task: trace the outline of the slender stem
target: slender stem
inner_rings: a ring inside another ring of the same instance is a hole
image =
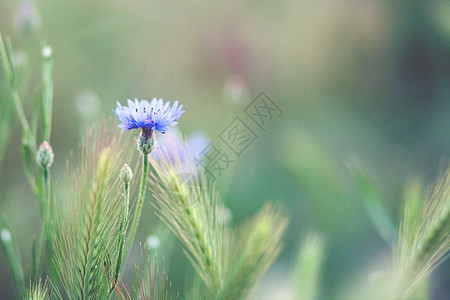
[[[17,87],[13,86],[11,92],[12,96],[15,106],[18,117],[19,120],[22,126],[23,131],[32,133],[31,132],[28,122],[26,118],[17,88]]]
[[[130,186],[129,182],[125,182],[124,185],[126,199],[125,206],[125,224],[128,225],[129,217],[129,206],[130,190],[129,186]]]
[[[39,250],[37,259],[36,274],[35,273],[37,279],[40,274],[44,252],[45,246],[46,245],[48,232],[50,211],[50,176],[49,167],[43,167],[44,183],[44,188],[43,199],[42,203],[46,203],[43,210],[43,221],[41,234],[40,241]]]
[[[141,185],[138,202],[136,209],[135,215],[133,221],[132,227],[130,233],[130,235],[125,252],[125,256],[127,256],[128,252],[130,249],[133,243],[135,236],[137,227],[139,223],[140,215],[144,200],[147,179],[148,167],[149,162],[148,159],[148,154],[143,154],[143,161],[142,180]]]
[[[22,104],[20,99],[19,92],[15,76],[14,71],[10,63],[8,58],[8,54],[4,43],[2,35],[0,33],[0,61],[3,66],[4,71],[7,78],[9,82],[9,87],[19,121],[22,127],[24,133],[30,133],[30,139],[32,143],[32,149],[34,156],[36,153],[36,143],[34,137],[31,133],[30,127],[25,115]]]
[[[129,209],[129,193],[130,195],[129,187],[129,183],[125,181],[124,185],[125,193],[125,200],[124,207],[122,211],[119,229],[119,235],[117,255],[117,259],[114,272],[114,282],[110,290],[110,295],[115,288],[118,282],[120,272],[122,267],[123,259],[123,251],[125,243],[126,233],[127,228],[128,224],[129,212],[128,207]]]

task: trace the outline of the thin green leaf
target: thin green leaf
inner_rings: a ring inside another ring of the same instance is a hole
[[[298,255],[295,270],[295,275],[297,291],[297,299],[312,300],[317,299],[319,287],[321,269],[323,262],[325,247],[325,242],[322,235],[315,233],[309,233],[303,240]]]
[[[24,275],[21,256],[17,246],[16,242],[12,233],[5,225],[0,228],[0,238],[2,246],[9,264],[11,268],[18,293],[18,296],[21,297],[23,296],[26,289],[25,286]]]
[[[31,254],[31,274],[36,274],[37,270],[37,266],[36,251],[36,239],[34,238],[32,239]]]
[[[5,99],[6,101],[1,101],[0,118],[0,166],[4,158],[9,141],[9,137],[11,132],[12,120],[14,113],[14,108],[9,98],[10,98],[7,88],[6,83],[3,81],[4,75],[0,75],[0,99]]]
[[[10,47],[6,45],[1,33],[0,34],[0,55],[1,67],[6,76],[10,86],[14,86],[15,85],[14,76],[14,72],[12,68],[12,66],[10,62],[10,56],[11,56],[7,49]]]
[[[39,195],[39,188],[36,181],[34,170],[33,166],[35,166],[35,158],[33,154],[31,143],[31,137],[29,133],[25,133],[25,134],[22,140],[22,156],[24,161],[25,173],[32,191],[37,195]],[[43,204],[41,198],[39,196],[41,208],[43,207]]]
[[[32,116],[31,123],[31,129],[32,135],[36,141],[37,138],[37,134],[39,117],[41,103],[42,91],[43,90],[39,89],[35,92],[34,99],[34,103]]]
[[[358,186],[362,199],[361,199],[368,215],[373,225],[379,234],[381,236],[388,246],[392,246],[397,237],[398,233],[393,221],[386,211],[382,203],[378,189],[375,182],[363,166],[362,161],[355,157],[349,162],[348,166]]]

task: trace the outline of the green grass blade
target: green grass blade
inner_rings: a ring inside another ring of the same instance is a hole
[[[12,123],[12,119],[14,114],[14,108],[12,104],[9,100],[10,97],[7,88],[6,84],[3,80],[5,75],[0,75],[0,99],[5,99],[6,101],[1,100],[0,119],[0,166],[1,166],[9,141]]]
[[[22,156],[24,163],[25,173],[30,186],[34,194],[39,195],[40,193],[40,189],[35,179],[34,170],[33,166],[35,166],[35,158],[33,154],[31,143],[31,137],[29,133],[25,133],[25,134],[22,140]],[[41,197],[38,197],[40,201],[40,206],[42,210],[43,206]]]
[[[3,37],[2,36],[0,32],[0,56],[1,68],[3,71],[8,81],[10,86],[13,87],[15,86],[14,73],[11,63],[10,58],[11,56],[7,49],[10,48],[4,41]]]
[[[42,92],[43,91],[39,89],[39,90],[35,92],[34,98],[33,113],[32,111],[31,127],[30,129],[35,140],[37,139],[38,124],[40,111]]]
[[[392,246],[397,237],[397,230],[391,218],[386,211],[382,203],[378,189],[375,182],[363,166],[362,161],[356,158],[353,158],[348,165],[351,172],[359,189],[364,207],[373,225],[379,234],[381,236],[388,246]]]
[[[5,226],[0,227],[0,235],[1,243],[7,259],[9,263],[14,277],[14,281],[16,285],[18,293],[19,298],[23,296],[26,289],[25,286],[24,273],[22,265],[22,259],[15,240],[10,230]]]
[[[10,49],[11,47],[10,43],[6,42],[5,44],[2,37],[0,32],[0,67],[1,71],[0,80],[0,99],[9,100],[10,96],[9,95],[10,86],[14,85],[14,73],[11,66],[12,66],[11,57],[12,54]],[[12,103],[9,101],[1,101],[0,118],[0,166],[3,159],[8,143],[11,126],[12,117],[14,113],[14,109]]]
[[[324,260],[325,244],[324,237],[316,233],[309,233],[303,240],[298,255],[295,268],[295,276],[297,291],[297,299],[312,300],[317,299],[318,295],[320,278],[321,268]]]

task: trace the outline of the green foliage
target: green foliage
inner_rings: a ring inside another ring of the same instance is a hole
[[[60,117],[72,124],[76,118],[74,113],[61,113],[61,103],[67,105],[79,87],[88,85],[108,101],[121,93],[118,87],[125,81],[127,92],[134,87],[142,88],[140,80],[123,81],[133,63],[142,62],[138,59],[108,59],[105,53],[122,57],[129,49],[120,49],[106,41],[128,39],[143,49],[152,49],[158,58],[158,70],[168,63],[171,68],[165,70],[175,76],[161,76],[154,68],[139,68],[131,78],[142,78],[142,70],[152,70],[158,80],[149,80],[148,89],[168,85],[184,91],[202,86],[193,122],[185,128],[196,126],[200,116],[209,114],[210,98],[217,96],[218,81],[230,70],[240,70],[248,64],[247,57],[261,57],[259,48],[252,43],[270,36],[277,36],[275,44],[283,47],[264,47],[263,58],[276,52],[277,62],[269,67],[275,70],[288,69],[292,71],[288,79],[277,82],[279,76],[261,76],[266,67],[244,68],[255,87],[261,77],[274,89],[273,95],[283,101],[286,125],[277,124],[275,119],[263,131],[271,137],[263,147],[279,163],[254,159],[254,164],[263,165],[273,177],[257,176],[258,185],[250,185],[249,192],[241,194],[241,187],[232,185],[235,177],[224,178],[223,186],[232,188],[229,200],[239,202],[249,211],[253,209],[251,201],[255,191],[267,183],[279,186],[280,197],[291,201],[289,208],[302,208],[303,218],[298,218],[299,226],[310,222],[336,235],[329,246],[345,248],[346,257],[329,249],[337,261],[325,279],[342,275],[342,265],[358,263],[351,256],[356,251],[346,244],[367,232],[354,224],[360,220],[341,181],[340,164],[334,160],[350,148],[362,146],[353,142],[360,140],[370,155],[397,158],[402,145],[422,145],[418,155],[448,148],[447,91],[441,91],[446,74],[440,66],[441,48],[448,41],[441,36],[443,20],[448,20],[442,5],[412,5],[417,9],[400,9],[417,20],[405,19],[414,26],[395,26],[413,29],[404,36],[412,37],[414,46],[422,46],[425,66],[437,65],[429,75],[426,93],[415,93],[422,88],[413,72],[413,93],[394,93],[396,95],[430,94],[436,99],[427,102],[427,122],[421,123],[420,130],[413,132],[416,119],[409,116],[421,116],[423,105],[399,115],[395,106],[371,107],[370,117],[360,115],[360,101],[379,100],[385,91],[380,86],[387,87],[390,95],[392,79],[403,72],[397,72],[397,64],[389,62],[361,82],[345,79],[345,74],[357,74],[360,63],[353,63],[347,58],[358,57],[371,64],[370,51],[353,47],[347,31],[333,25],[340,19],[353,26],[355,20],[365,20],[359,14],[375,11],[374,17],[358,28],[351,28],[351,36],[363,36],[362,42],[353,43],[371,48],[377,53],[393,53],[382,44],[415,49],[408,40],[398,42],[396,34],[380,35],[386,19],[400,11],[390,11],[388,6],[379,7],[377,4],[357,9],[358,15],[352,15],[349,10],[337,18],[327,18],[334,8],[318,10],[328,20],[333,20],[332,32],[326,26],[290,26],[281,35],[254,26],[266,9],[247,10],[257,12],[260,16],[250,15],[250,32],[244,30],[244,39],[233,36],[238,26],[229,32],[225,21],[218,30],[208,17],[199,20],[207,32],[196,33],[194,41],[207,37],[216,30],[222,31],[225,25],[226,38],[232,40],[234,47],[222,47],[224,44],[219,40],[202,50],[205,55],[190,53],[195,47],[183,47],[184,57],[199,59],[193,67],[170,56],[171,52],[147,46],[153,39],[141,39],[141,30],[133,30],[140,35],[111,40],[110,26],[127,30],[128,19],[140,27],[150,20],[159,38],[170,32],[170,37],[191,40],[177,21],[193,18],[185,13],[168,27],[157,11],[158,18],[116,18],[121,5],[106,13],[102,4],[72,3],[52,5],[52,11],[58,11],[58,18],[49,18],[48,26],[61,62],[66,55],[66,64],[60,70],[71,70],[57,75]],[[63,144],[68,140],[59,138],[67,133],[62,121],[53,122],[53,57],[51,48],[41,41],[38,33],[30,39],[11,38],[19,42],[15,50],[9,38],[0,35],[0,164],[9,144],[20,140],[25,176],[40,208],[42,227],[37,236],[18,242],[13,230],[2,220],[0,228],[0,241],[20,299],[63,299],[57,287],[64,292],[64,299],[177,299],[162,264],[159,268],[157,259],[151,260],[144,249],[137,267],[137,287],[128,290],[121,277],[138,228],[144,204],[148,172],[151,172],[151,188],[156,199],[158,214],[181,241],[185,252],[195,269],[194,280],[185,280],[188,283],[185,299],[247,299],[259,280],[273,264],[282,248],[282,238],[287,221],[278,207],[268,204],[252,220],[232,229],[222,217],[223,204],[209,179],[196,169],[185,150],[180,154],[174,145],[158,158],[142,155],[141,179],[126,185],[120,180],[119,170],[123,163],[130,163],[135,144],[119,135],[115,125],[104,123],[89,135],[81,150],[79,166],[77,160],[70,160],[63,196],[53,189],[49,170],[36,164],[37,144],[51,139],[52,130]],[[428,291],[428,274],[448,256],[450,226],[449,189],[450,179],[448,168],[422,202],[422,186],[420,182],[409,182],[402,197],[404,210],[399,231],[381,196],[385,193],[365,169],[366,162],[354,159],[350,167],[360,192],[363,205],[371,223],[389,246],[398,242],[394,250],[395,272],[377,269],[368,285],[366,278],[360,279],[365,294],[354,299],[386,299],[393,288],[392,299],[402,298],[424,299]],[[301,299],[317,299],[320,271],[324,259],[324,239],[318,234],[309,234],[302,243],[294,268],[296,297]],[[285,24],[296,22],[304,5],[290,4],[270,7],[269,11],[286,16]],[[18,244],[31,243],[31,266],[24,265]],[[431,38],[416,40],[417,21],[433,25],[425,30]],[[21,47],[31,59],[26,64],[26,71],[15,62]],[[334,85],[329,81],[335,71],[344,85],[359,86],[353,91]],[[329,36],[350,41],[350,47],[330,47]],[[223,130],[220,117],[207,119],[208,130]],[[51,26],[66,18],[63,26],[74,26],[75,34],[61,34],[59,26]],[[383,124],[381,134],[371,128],[374,120],[392,122],[391,128]],[[345,108],[336,104],[342,95],[373,95],[366,99],[345,97]],[[318,58],[326,67],[328,62],[342,62],[332,68],[310,68]],[[10,138],[16,116],[21,127],[21,137]],[[15,213],[23,229],[36,221],[22,219],[26,212]],[[415,150],[401,151],[399,165],[413,159],[408,155]],[[228,15],[242,6],[216,6]],[[296,36],[307,41],[292,53],[288,44],[298,45]],[[15,200],[20,209],[29,203],[21,199],[7,199],[5,207]],[[204,88],[204,80],[191,80],[206,74],[213,87]],[[367,93],[359,88],[373,84],[372,88],[383,92]],[[72,16],[82,12],[83,27]],[[143,151],[146,154],[154,149],[155,139]],[[214,66],[189,74],[196,66]],[[299,28],[314,29],[313,34],[300,31]],[[298,81],[297,70],[307,73]],[[327,300],[335,292],[324,290]],[[27,182],[13,182],[22,189]],[[238,69],[232,61],[238,53]],[[3,10],[0,14],[6,21],[9,17]],[[301,103],[301,110],[295,111],[295,103]],[[391,142],[399,134],[401,143]],[[415,55],[388,55],[414,58]],[[300,68],[293,61],[307,64]],[[307,96],[298,101],[299,92]],[[68,134],[65,139],[73,139],[75,134]],[[38,5],[45,9],[46,0]],[[147,9],[138,13],[148,16]],[[245,177],[254,171],[243,171]],[[402,82],[392,86],[408,86]],[[82,76],[82,71],[94,76]],[[402,170],[402,167],[392,168],[393,171]],[[323,58],[324,53],[335,52]],[[64,153],[58,153],[57,157],[64,157]],[[222,104],[217,105],[222,114]],[[329,97],[331,85],[333,97]],[[242,215],[236,215],[239,223]],[[31,281],[27,291],[26,282]],[[175,273],[180,269],[170,268]]]
[[[25,296],[24,299],[27,300],[50,300],[63,299],[58,289],[54,285],[48,278],[43,284],[41,279],[39,279],[39,280],[31,284],[27,291]]]
[[[153,260],[153,262],[146,247],[142,249],[141,245],[141,259],[140,264],[135,266],[138,286],[131,291],[123,282],[114,285],[116,294],[119,299],[130,300],[138,299],[153,300],[167,300],[178,299],[178,294],[173,291],[171,282],[169,280],[165,272],[164,264],[164,260],[160,267],[158,264],[156,253]]]
[[[187,280],[185,296],[185,299],[196,299],[203,300],[210,299],[211,297],[210,292],[208,288],[200,276],[199,273],[194,273],[194,275]]]
[[[18,84],[14,68],[13,59],[12,46],[8,39],[5,44],[1,33],[0,36],[0,59],[2,70],[6,77],[8,84],[8,88],[11,94],[18,118],[21,124],[24,134],[31,133],[30,127],[27,120],[20,100]],[[34,155],[36,152],[36,145],[35,138],[30,134],[29,138],[32,140],[33,150],[34,148]]]
[[[362,199],[363,204],[370,219],[375,228],[386,243],[391,246],[396,239],[397,235],[397,231],[391,218],[387,213],[382,203],[379,191],[374,180],[373,179],[363,166],[362,161],[354,156],[348,166],[358,186]]]
[[[142,154],[142,162],[143,160],[142,173],[141,182],[138,201],[137,205],[136,205],[132,224],[129,235],[130,235],[125,250],[125,256],[127,255],[134,241],[134,239],[141,215],[142,207],[144,203],[146,188],[147,179],[148,171],[148,154]]]
[[[156,206],[161,217],[185,246],[187,256],[213,294],[217,293],[224,286],[224,277],[226,265],[226,248],[231,235],[220,221],[219,214],[220,201],[212,186],[207,185],[205,177],[198,174],[192,162],[188,162],[188,170],[183,169],[182,161],[187,156],[187,152],[182,153],[185,157],[175,157],[175,161],[166,160],[164,156],[170,154],[155,150],[159,158],[158,160],[152,159],[151,163],[155,171],[151,179],[151,188],[157,201]],[[175,154],[175,145],[171,146],[170,153]]]
[[[312,300],[317,299],[320,279],[321,269],[324,260],[325,244],[324,237],[317,233],[309,233],[303,240],[298,255],[295,268],[295,276],[297,291],[297,299]]]
[[[69,299],[96,299],[101,298],[108,294],[111,286],[107,266],[111,266],[110,257],[116,253],[117,241],[122,233],[119,229],[121,221],[120,216],[123,209],[124,200],[120,191],[121,183],[119,172],[123,162],[120,158],[132,156],[123,150],[123,140],[117,135],[107,130],[108,126],[104,126],[103,129],[91,132],[81,150],[82,155],[81,159],[82,165],[74,172],[69,171],[69,179],[72,183],[68,190],[65,203],[69,207],[60,207],[58,213],[59,217],[57,221],[61,232],[55,234],[56,265],[65,293]]]
[[[395,257],[396,277],[399,279],[394,288],[395,292],[398,297],[405,297],[411,294],[414,290],[427,276],[434,269],[445,259],[450,249],[450,239],[449,235],[450,227],[450,164],[446,163],[445,169],[436,182],[429,190],[421,206],[419,213],[416,205],[413,201],[407,202],[404,211],[404,218],[401,224],[398,245],[395,251]]]
[[[265,273],[270,267],[278,256],[281,250],[281,239],[287,225],[287,220],[282,216],[281,212],[270,204],[266,204],[257,215],[255,218],[237,230],[237,239],[231,243],[231,247],[226,250],[231,252],[228,258],[230,267],[226,276],[226,280],[224,286],[217,295],[216,299],[245,299],[249,294],[254,285]]]
[[[11,267],[12,273],[14,277],[14,280],[16,284],[19,298],[22,296],[25,290],[25,283],[23,267],[23,263],[21,257],[20,252],[17,246],[17,243],[14,238],[10,230],[6,226],[2,224],[0,228],[0,238],[2,246]]]
[[[9,101],[2,101],[2,108],[0,111],[0,166],[1,164],[7,147],[11,129],[12,125],[12,119],[14,115],[14,109],[13,104]],[[7,84],[6,80],[3,80],[3,73],[0,72],[0,99],[9,99],[9,93],[7,89]]]
[[[267,270],[272,264],[280,252],[281,238],[284,232],[287,222],[278,210],[269,205],[264,207],[254,220],[234,231],[227,227],[222,221],[220,215],[222,204],[213,186],[203,173],[199,172],[195,167],[195,162],[190,160],[187,148],[183,145],[175,145],[172,140],[166,150],[155,150],[157,158],[150,160],[155,171],[151,179],[151,188],[157,201],[155,205],[159,215],[184,245],[186,254],[203,282],[207,288],[206,292],[202,287],[192,288],[192,294],[197,295],[204,293],[207,299],[241,299],[246,297],[254,284]]]
[[[50,172],[48,166],[43,168],[38,167],[35,162],[37,150],[36,144],[39,110],[33,110],[32,127],[30,127],[25,114],[19,94],[20,82],[15,66],[13,49],[8,38],[5,43],[0,33],[0,58],[2,73],[6,78],[6,89],[9,93],[15,108],[16,113],[22,127],[23,136],[22,141],[22,155],[24,162],[26,177],[33,192],[38,198],[41,210],[42,220],[42,227],[40,239],[38,243],[39,250],[36,256],[36,243],[33,241],[31,250],[32,272],[36,279],[39,276],[45,247],[48,241],[48,231],[50,216],[50,199],[51,195],[50,186]],[[45,120],[42,125],[43,130],[47,132],[46,136],[47,140],[50,138],[50,127],[52,115],[52,96],[46,100],[46,108],[43,109]],[[9,124],[1,124],[2,140],[0,147],[0,161],[3,154],[3,146],[8,140],[8,136]],[[51,64],[51,57],[48,57],[44,63],[44,69],[47,69],[44,76],[48,79],[52,77],[52,69],[45,66]],[[6,104],[3,116],[8,121],[11,117],[11,105]],[[47,90],[49,94],[53,92],[53,86],[44,77],[43,88]],[[16,280],[24,280],[22,273],[21,279],[15,275],[16,284],[19,288],[19,294],[22,294],[22,283]],[[8,255],[9,262],[13,269],[17,269],[16,265],[17,263],[12,256]]]

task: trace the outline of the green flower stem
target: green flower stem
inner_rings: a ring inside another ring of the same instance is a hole
[[[119,227],[118,240],[117,260],[116,262],[114,276],[114,282],[110,290],[110,294],[114,290],[118,281],[120,272],[122,267],[123,257],[123,251],[125,242],[126,234],[129,218],[129,197],[130,193],[129,188],[129,183],[125,181],[124,185],[125,193],[126,200],[125,198],[124,208],[121,215],[122,216]]]
[[[129,220],[129,205],[130,191],[130,187],[129,189],[130,184],[127,182],[125,182],[124,185],[126,200],[124,210],[125,215],[124,216],[125,224],[127,224]]]
[[[40,274],[44,252],[45,246],[47,241],[48,231],[50,219],[50,176],[49,167],[43,167],[44,184],[44,188],[43,199],[42,203],[46,203],[43,210],[43,221],[41,234],[39,248],[38,257],[37,255],[36,273],[35,275],[37,279]]]
[[[135,236],[137,227],[139,223],[140,216],[144,200],[147,178],[149,161],[148,158],[148,154],[143,154],[143,161],[142,180],[141,185],[138,202],[131,230],[125,253],[126,257],[133,243]]]
[[[22,126],[24,132],[29,133],[31,133],[31,131],[22,106],[18,92],[17,88],[15,86],[11,92],[15,106],[18,117],[19,120]],[[34,139],[31,134],[31,139],[33,143],[33,145],[32,149],[36,150],[36,145]]]
[[[7,78],[9,82],[9,86],[19,121],[22,127],[24,133],[30,133],[30,140],[32,143],[32,149],[34,156],[36,153],[36,143],[34,138],[31,133],[30,127],[23,109],[20,98],[16,80],[14,72],[8,58],[8,54],[4,43],[3,38],[0,33],[0,60],[3,66]]]

